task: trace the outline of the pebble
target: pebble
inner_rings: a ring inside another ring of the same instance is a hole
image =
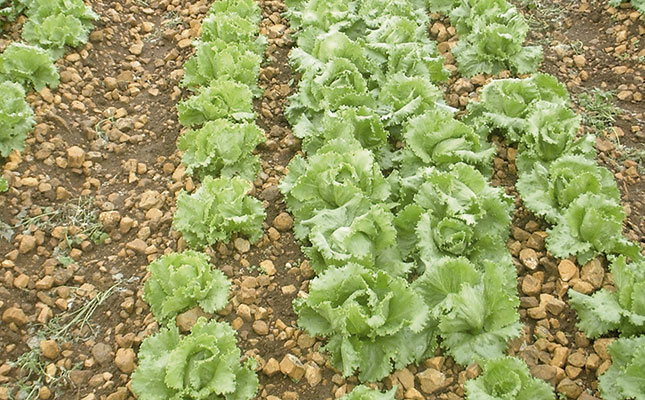
[[[5,310],[2,315],[2,321],[6,323],[13,323],[18,326],[24,326],[28,322],[28,318],[22,309],[17,307],[10,307]]]
[[[451,381],[443,373],[438,370],[431,368],[429,368],[424,371],[416,375],[420,383],[422,391],[427,394],[431,394],[443,389],[449,385]]]
[[[125,349],[121,348],[117,350],[114,362],[121,372],[128,374],[134,371],[135,367],[135,354],[133,349],[129,348]]]
[[[73,146],[67,149],[67,164],[69,168],[81,168],[85,160],[85,151],[77,146]]]
[[[570,280],[574,277],[578,275],[578,270],[575,264],[569,260],[564,259],[558,264],[558,269],[561,279],[566,282]]]
[[[291,354],[286,354],[280,364],[280,370],[283,374],[288,376],[295,381],[299,381],[304,375],[305,369],[301,361],[295,356]]]
[[[535,250],[531,248],[525,248],[520,251],[519,258],[523,265],[530,270],[535,270],[539,264],[538,260],[538,256]]]
[[[93,357],[95,361],[104,366],[110,364],[113,360],[112,347],[105,343],[99,343],[95,344],[92,348],[91,352]]]
[[[265,365],[262,370],[262,372],[266,375],[270,377],[274,375],[281,370],[280,363],[274,358],[270,358]]]
[[[577,384],[568,378],[564,378],[557,386],[557,391],[566,395],[570,399],[577,399],[582,392],[582,388]]]
[[[521,287],[524,294],[528,296],[534,296],[540,293],[541,286],[541,282],[537,279],[531,275],[527,275],[523,278]]]
[[[604,269],[599,259],[593,259],[583,266],[581,270],[581,279],[591,284],[595,289],[599,289],[602,285],[604,278]]]
[[[236,238],[234,242],[234,246],[238,252],[243,253],[247,253],[250,249],[250,243],[248,240],[241,238]]]
[[[177,315],[176,320],[177,325],[181,332],[189,332],[196,323],[199,318],[203,316],[207,318],[207,314],[202,311],[200,307],[194,307],[186,311]]]
[[[291,215],[285,212],[283,212],[276,216],[273,221],[273,225],[277,230],[281,232],[285,232],[289,230],[293,227],[293,219]]]
[[[25,254],[31,251],[35,248],[37,243],[37,239],[33,236],[29,235],[23,235],[20,241],[19,246],[19,251],[21,254]]]
[[[44,340],[40,342],[40,349],[43,356],[47,358],[52,360],[56,359],[59,355],[60,351],[59,347],[55,340]]]

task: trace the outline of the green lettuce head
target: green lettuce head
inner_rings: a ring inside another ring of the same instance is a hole
[[[142,400],[172,399],[177,400],[249,400],[254,397],[258,387],[258,379],[254,371],[255,359],[250,359],[244,364],[240,363],[241,353],[236,343],[235,332],[228,324],[214,321],[208,322],[201,317],[187,336],[180,336],[176,328],[162,329],[159,333],[144,340],[139,351],[139,365],[132,376],[132,391]]]

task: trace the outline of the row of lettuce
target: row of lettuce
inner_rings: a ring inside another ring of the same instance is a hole
[[[611,171],[598,165],[595,158],[595,137],[589,134],[577,135],[580,128],[580,119],[569,106],[570,101],[566,86],[548,84],[539,75],[525,80],[512,79],[495,81],[482,90],[481,102],[469,106],[469,122],[484,134],[493,130],[504,135],[509,142],[519,145],[516,163],[518,174],[517,189],[527,208],[547,221],[551,226],[547,232],[546,248],[551,254],[560,258],[575,256],[581,266],[601,255],[609,261],[616,291],[602,289],[591,296],[569,289],[569,302],[578,314],[578,327],[591,338],[619,331],[620,338],[610,345],[609,351],[613,359],[612,367],[599,379],[599,388],[605,400],[640,398],[645,394],[645,362],[642,357],[645,353],[645,261],[639,244],[628,241],[622,234],[625,214],[620,202],[620,193]]]
[[[465,384],[468,398],[510,395],[520,398],[554,399],[553,389],[545,382],[533,379],[522,359],[504,356],[508,341],[520,334],[516,271],[505,243],[511,221],[512,200],[487,180],[495,150],[480,131],[453,118],[455,111],[443,103],[441,90],[433,84],[448,77],[434,42],[427,37],[428,7],[424,1],[391,0],[329,1],[288,1],[290,24],[297,32],[297,49],[292,50],[291,63],[302,76],[298,93],[291,98],[287,116],[296,136],[302,139],[305,157],[297,156],[289,165],[289,173],[279,186],[295,219],[295,233],[318,276],[310,283],[309,295],[294,302],[300,326],[312,335],[326,337],[331,363],[347,377],[357,372],[360,381],[378,381],[395,370],[434,356],[438,342],[462,366],[477,362],[484,368],[482,376]],[[473,10],[487,11],[485,0],[463,2]],[[474,37],[461,47],[481,48],[480,39]],[[487,57],[509,69],[508,61],[491,54]]]
[[[39,91],[46,87],[55,88],[59,82],[59,74],[54,62],[64,54],[65,46],[77,47],[87,42],[89,33],[98,17],[82,0],[16,0],[0,10],[0,23],[4,24],[14,20],[24,13],[27,19],[22,26],[22,38],[26,43],[12,42],[0,55],[0,155],[5,159],[13,150],[22,151],[25,140],[35,125],[34,113],[25,99],[26,93],[32,89]]]
[[[254,124],[253,99],[261,94],[257,82],[264,51],[265,38],[259,34],[260,9],[254,0],[214,1],[202,23],[200,39],[194,42],[194,54],[185,64],[182,85],[193,93],[177,106],[180,122],[189,129],[179,138],[178,147],[183,153],[182,160],[187,173],[201,180],[201,186],[192,194],[183,191],[178,195],[173,227],[180,232],[191,250],[165,255],[148,265],[149,276],[144,287],[144,297],[161,328],[159,332],[145,339],[138,352],[139,364],[132,376],[132,391],[142,400],[181,398],[186,399],[207,399],[247,400],[254,397],[259,385],[254,357],[249,358],[243,364],[234,329],[227,323],[201,317],[187,335],[182,335],[174,321],[178,314],[196,306],[208,313],[214,313],[227,306],[231,285],[226,276],[210,264],[208,256],[200,250],[219,241],[228,241],[235,232],[256,240],[262,235],[262,224],[266,214],[260,202],[248,194],[259,169],[259,162],[252,150],[264,140],[263,131]]]
[[[178,144],[187,173],[199,177],[202,186],[192,195],[185,192],[179,193],[173,225],[192,249],[200,249],[218,242],[230,240],[233,234],[240,234],[256,242],[262,235],[265,213],[259,201],[248,194],[259,171],[259,159],[252,153],[256,146],[265,140],[263,132],[254,124],[253,99],[263,94],[256,84],[265,47],[265,38],[259,34],[260,9],[254,0],[223,0],[214,2],[202,24],[202,38],[194,43],[195,53],[184,65],[185,73],[182,84],[194,92],[193,96],[178,104],[179,121],[190,129],[181,136]],[[181,335],[175,323],[178,314],[196,306],[209,313],[217,312],[227,305],[231,284],[222,272],[212,267],[206,254],[195,250],[165,255],[148,266],[149,276],[144,287],[144,297],[157,321],[163,326],[160,332],[144,340],[139,350],[139,365],[132,377],[132,389],[141,400],[180,398],[191,399],[213,398],[232,400],[247,400],[253,398],[258,388],[255,358],[250,358],[241,365],[241,352],[237,345],[234,330],[226,323],[200,318],[187,335]],[[369,388],[360,387],[342,398],[346,400],[372,399]]]

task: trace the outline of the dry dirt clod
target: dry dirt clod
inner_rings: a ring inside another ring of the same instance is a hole
[[[129,348],[125,349],[121,348],[117,350],[114,362],[121,372],[128,374],[134,371],[136,366],[134,361],[136,356],[133,349]]]

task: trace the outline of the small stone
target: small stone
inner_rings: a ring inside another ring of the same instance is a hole
[[[126,244],[126,248],[134,251],[139,254],[144,254],[147,247],[147,244],[142,239],[136,238]]]
[[[538,378],[552,383],[556,376],[556,368],[550,365],[541,364],[533,366],[530,370],[532,375]]]
[[[314,387],[319,384],[322,380],[322,374],[319,367],[316,363],[312,362],[308,362],[305,366],[305,378],[310,386]]]
[[[259,266],[265,271],[267,275],[271,276],[275,275],[276,271],[276,269],[274,263],[270,260],[263,260],[265,261],[260,262]]]
[[[13,286],[19,289],[23,289],[27,287],[29,283],[29,278],[26,274],[21,274],[13,280]]]
[[[142,53],[143,47],[144,46],[143,43],[134,43],[136,44],[132,44],[129,48],[129,52],[134,55],[139,55]]]
[[[276,216],[273,221],[273,225],[278,231],[285,232],[292,228],[293,226],[293,218],[287,213],[283,212]]]
[[[27,317],[23,310],[17,307],[10,307],[5,310],[2,315],[2,321],[6,323],[13,323],[18,326],[24,326],[28,321]]]
[[[236,238],[234,242],[234,246],[238,252],[243,253],[247,253],[250,249],[250,243],[248,240],[241,238]]]
[[[422,391],[427,394],[431,394],[446,387],[450,384],[450,380],[446,378],[445,374],[435,369],[429,368],[424,371],[418,374],[417,374],[421,387]]]
[[[623,90],[618,93],[616,97],[620,100],[623,101],[628,101],[632,99],[633,93],[632,91],[627,90]]]
[[[91,350],[94,360],[103,366],[107,365],[113,361],[113,357],[112,350],[111,346],[101,342],[94,345]]]
[[[412,400],[425,400],[425,398],[421,392],[414,388],[411,388],[407,389],[403,397],[407,400],[407,399]]]
[[[47,275],[35,283],[35,289],[38,290],[46,290],[51,289],[54,283],[54,279],[51,275]]]
[[[591,284],[594,289],[599,289],[602,285],[604,277],[604,270],[601,263],[599,259],[593,259],[583,266],[581,270],[581,279]]]
[[[158,191],[153,190],[149,190],[142,193],[139,205],[140,208],[146,211],[154,207],[160,208],[163,202],[163,199]]]
[[[521,286],[523,293],[529,296],[534,296],[540,293],[541,286],[541,282],[537,279],[531,275],[526,275],[522,281],[522,286]]]
[[[531,270],[535,270],[539,264],[538,260],[538,256],[535,250],[529,248],[525,248],[520,251],[519,256],[520,260],[524,266]]]
[[[258,320],[254,322],[252,326],[253,330],[256,334],[260,336],[264,336],[268,334],[269,329],[268,325],[265,321],[259,320]]]
[[[109,395],[108,396],[106,400],[125,400],[129,397],[128,395],[128,391],[126,387],[119,387],[116,391]]]
[[[270,377],[274,375],[278,372],[280,371],[280,364],[276,359],[272,358],[270,358],[265,365],[262,370],[262,372],[266,375]]]
[[[609,360],[610,358],[607,348],[613,341],[615,339],[607,338],[601,338],[595,340],[593,346],[594,350],[599,357],[603,360]]]
[[[557,346],[559,347],[556,347],[553,353],[554,353],[550,364],[555,367],[563,367],[567,359],[569,353],[569,349],[567,347],[561,346]]]
[[[43,356],[49,359],[53,360],[57,358],[60,352],[59,346],[57,345],[56,341],[49,339],[51,340],[44,340],[40,342],[40,349]]]
[[[549,299],[546,303],[545,307],[547,311],[556,316],[560,315],[564,309],[566,305],[567,304],[563,301],[559,299],[555,298],[551,299]]]
[[[67,163],[69,168],[81,168],[85,160],[85,154],[84,150],[77,146],[73,146],[67,149]]]
[[[125,349],[121,348],[117,350],[114,362],[121,372],[128,374],[135,370],[135,364],[134,362],[135,358],[135,354],[133,349],[129,348]]]
[[[584,354],[579,351],[577,351],[568,356],[567,363],[575,367],[582,367],[584,366],[586,362],[586,358]]]
[[[44,400],[50,399],[52,395],[52,393],[50,389],[46,386],[43,386],[39,388],[39,390],[38,395],[39,399]]]
[[[577,67],[581,68],[585,66],[586,62],[586,59],[584,55],[574,55],[573,58],[574,63]]]
[[[305,372],[305,369],[301,361],[295,356],[291,354],[287,354],[280,363],[280,370],[283,374],[288,376],[295,381],[299,381],[303,376]]]
[[[19,251],[21,254],[25,254],[31,251],[36,247],[37,241],[35,237],[30,235],[23,235],[20,241],[19,246]]]
[[[206,314],[202,311],[200,307],[193,307],[193,308],[177,315],[176,320],[177,325],[181,332],[189,332],[196,323],[198,319],[202,316],[206,316]]]
[[[578,270],[574,263],[569,260],[564,259],[558,264],[558,269],[561,279],[566,282],[570,280],[574,277],[578,275]]]
[[[577,384],[568,378],[564,378],[557,386],[557,391],[565,395],[571,399],[577,399],[582,392],[582,388]]]

